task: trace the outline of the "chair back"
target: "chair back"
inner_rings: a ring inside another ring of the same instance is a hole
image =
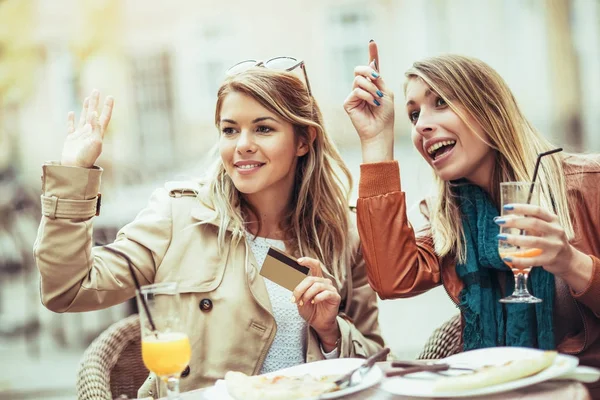
[[[417,357],[417,359],[441,359],[458,353],[462,351],[463,344],[462,341],[462,334],[461,315],[459,313],[441,325],[440,327],[436,328],[426,342],[422,351]]]
[[[102,399],[111,400],[123,395],[129,398],[137,398],[137,391],[147,378],[149,373],[143,362],[141,352],[141,337],[139,323],[139,316],[135,314],[115,323],[102,332],[89,346],[83,354],[79,367],[77,378],[77,393],[80,400]]]

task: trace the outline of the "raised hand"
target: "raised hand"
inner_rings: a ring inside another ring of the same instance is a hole
[[[111,118],[114,103],[114,99],[110,96],[106,97],[100,117],[97,111],[100,96],[98,90],[93,90],[90,96],[84,100],[80,118],[78,124],[75,126],[75,113],[69,111],[67,121],[67,136],[63,148],[61,159],[61,165],[88,168],[92,167],[101,153],[104,135]]]
[[[379,60],[376,42],[369,42],[369,56],[370,64],[366,66],[359,66],[355,68],[355,77],[352,91],[344,102],[344,108],[351,120],[360,138],[363,149],[363,158],[365,158],[365,146],[373,147],[376,152],[368,157],[374,156],[374,160],[363,160],[366,162],[379,161],[377,153],[384,159],[393,159],[392,151],[393,147],[394,101],[394,93],[387,89],[384,81],[379,72]]]
[[[298,307],[299,313],[317,333],[323,345],[324,350],[329,351],[334,347],[336,341],[340,334],[336,319],[341,301],[341,297],[336,289],[330,280],[323,277],[320,261],[308,257],[298,258],[298,263],[309,268],[311,272],[309,276],[302,281],[293,292],[294,299]]]

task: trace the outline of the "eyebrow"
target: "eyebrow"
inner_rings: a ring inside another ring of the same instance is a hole
[[[267,120],[270,120],[274,122],[279,123],[275,118],[270,117],[266,116],[268,117],[261,117],[257,118],[252,121],[253,124]],[[221,123],[228,122],[226,123],[236,124],[238,123],[234,120],[230,119],[221,119]]]
[[[426,97],[430,96],[433,92],[431,89],[427,89],[425,92],[424,97]],[[415,104],[417,103],[413,100],[409,100],[406,104],[406,106],[410,106]]]

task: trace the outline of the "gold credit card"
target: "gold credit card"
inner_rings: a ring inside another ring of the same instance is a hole
[[[260,271],[260,275],[270,280],[291,291],[293,291],[300,282],[309,274],[310,270],[309,268],[298,264],[296,260],[281,251],[274,248],[270,247],[264,262]]]

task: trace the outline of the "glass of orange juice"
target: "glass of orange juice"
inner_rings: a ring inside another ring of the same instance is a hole
[[[525,217],[522,215],[518,215],[510,211],[504,210],[504,206],[508,204],[526,204],[539,205],[540,193],[539,183],[524,182],[506,182],[500,184],[501,192],[501,200],[502,218],[506,220]],[[513,272],[515,279],[515,288],[513,294],[499,300],[503,303],[537,303],[542,302],[542,300],[530,294],[527,288],[527,280],[531,267],[521,268],[514,266],[508,262],[504,262]],[[541,249],[535,248],[525,248],[512,245],[504,241],[499,241],[499,253],[501,258],[510,257],[535,257],[542,253]],[[500,234],[521,235],[527,235],[528,233],[519,229],[501,226]]]
[[[168,399],[179,399],[179,382],[180,376],[190,361],[191,353],[190,342],[181,319],[182,312],[177,284],[172,282],[166,282],[143,286],[137,292],[137,298],[140,320],[142,343],[142,356],[145,366],[159,377],[166,384]]]

